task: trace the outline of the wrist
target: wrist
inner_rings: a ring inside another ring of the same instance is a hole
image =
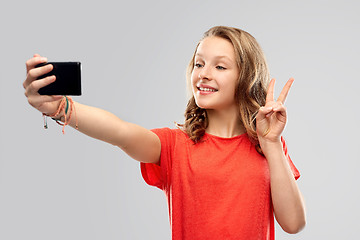
[[[63,111],[65,108],[65,104],[67,109],[68,107],[68,100],[66,96],[63,96],[63,98],[55,103],[53,104],[56,106],[56,110],[54,110],[50,112],[42,112],[43,115],[54,119],[54,118],[57,119],[61,117],[62,114],[63,116]]]
[[[64,129],[66,125],[69,125],[72,114],[75,109],[75,107],[73,101],[71,97],[64,96],[60,103],[56,112],[50,115],[43,113],[44,119],[44,128],[46,129],[48,128],[47,124],[46,117],[50,117],[58,123],[58,124],[63,126],[63,134],[64,132],[65,134]],[[78,129],[77,122],[76,112],[75,112],[75,116],[76,120],[75,128]]]
[[[56,121],[65,122],[65,115],[62,113],[56,116],[51,118],[52,120]]]
[[[282,152],[283,148],[282,143],[280,138],[275,140],[273,140],[263,139],[259,138],[259,142],[261,149],[265,156],[267,155],[267,153],[273,152],[278,150],[279,151],[281,150]]]

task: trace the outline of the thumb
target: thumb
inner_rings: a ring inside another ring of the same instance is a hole
[[[256,117],[257,120],[260,121],[267,117],[271,116],[273,113],[273,108],[271,107],[260,107],[260,108]]]

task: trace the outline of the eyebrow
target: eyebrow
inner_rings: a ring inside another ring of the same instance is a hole
[[[232,60],[227,56],[223,55],[220,55],[218,56],[213,57],[216,59],[223,59],[224,58],[230,61]],[[203,57],[204,56],[200,53],[196,53],[195,56]]]

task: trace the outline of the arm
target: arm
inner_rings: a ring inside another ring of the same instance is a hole
[[[283,229],[285,231],[289,233],[296,233],[302,230],[306,223],[304,201],[296,182],[287,160],[283,152],[282,142],[270,143],[261,142],[261,146],[269,165],[271,190],[271,195],[275,216],[279,224]]]
[[[78,124],[78,130],[83,133],[89,136],[109,143],[117,146],[124,150],[128,155],[136,160],[143,162],[150,162],[155,163],[159,161],[160,155],[160,141],[156,134],[138,125],[123,121],[111,113],[101,109],[74,102]],[[34,68],[37,64],[48,61],[37,54],[31,59],[26,62],[27,72],[27,77],[23,84],[25,90],[25,94],[28,99],[29,104],[43,113],[48,114],[55,113],[63,96],[46,96],[37,94],[39,89],[55,81],[55,76],[51,76],[43,79],[35,80],[40,76],[51,71],[53,67],[50,65],[42,67]],[[75,128],[75,118],[73,115],[69,125]],[[64,118],[61,114],[55,117],[62,120]]]
[[[275,81],[274,78],[270,83],[265,106],[260,108],[257,117],[257,131],[260,145],[269,165],[270,174],[271,194],[275,217],[283,230],[289,233],[297,233],[306,225],[305,207],[302,195],[298,187],[283,150],[281,139],[281,134],[286,124],[287,117],[286,114],[286,110],[283,104],[294,79],[290,79],[285,86],[276,102],[273,100],[273,92]]]

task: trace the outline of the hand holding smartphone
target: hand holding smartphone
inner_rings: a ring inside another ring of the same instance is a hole
[[[48,62],[46,63],[42,63],[35,66],[40,67],[49,64],[53,64],[53,70],[50,72],[37,78],[39,79],[46,78],[44,77],[55,75],[56,77],[56,81],[38,90],[39,95],[68,95],[79,96],[82,94],[81,89],[81,62]]]

